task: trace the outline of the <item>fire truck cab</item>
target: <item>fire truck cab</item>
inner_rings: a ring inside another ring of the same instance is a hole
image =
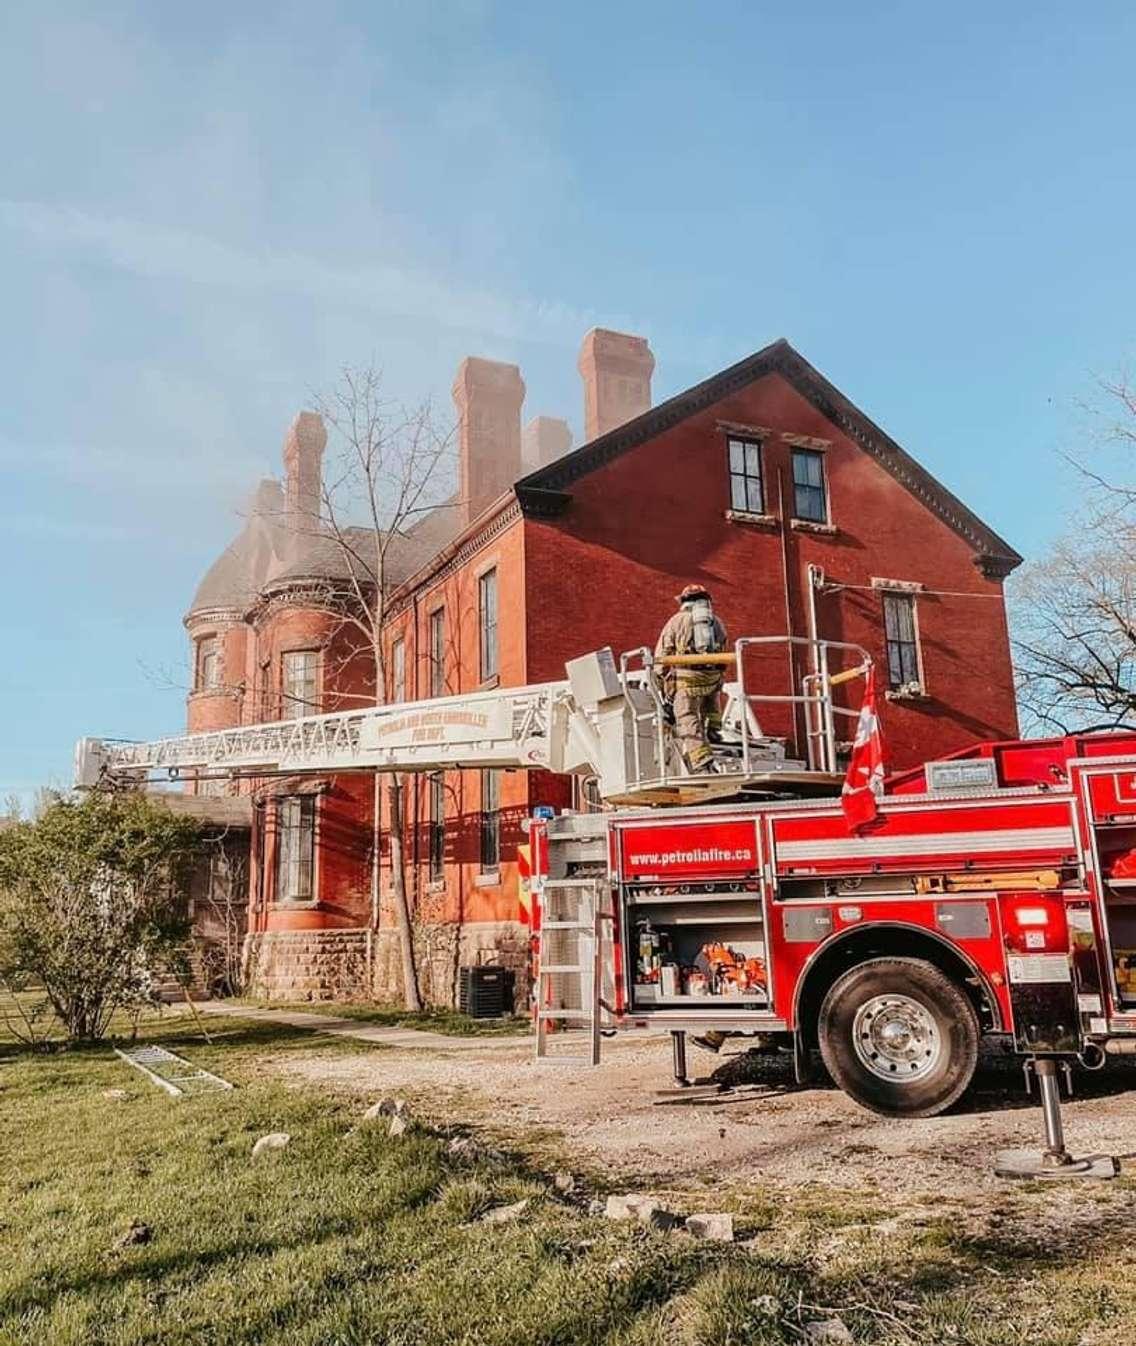
[[[594,1058],[604,1031],[648,1023],[675,1033],[677,1075],[685,1076],[685,1033],[712,1029],[761,1035],[763,1045],[792,1046],[801,1079],[816,1047],[835,1082],[862,1105],[886,1115],[931,1116],[958,1101],[974,1076],[981,1039],[996,1036],[1024,1057],[1102,1065],[1106,1054],[1136,1052],[1136,734],[1112,733],[980,745],[890,779],[874,825],[851,833],[837,800],[796,800],[572,814],[534,823],[533,853],[540,922],[536,1017],[544,1047],[579,1042],[579,1029],[589,1033]]]

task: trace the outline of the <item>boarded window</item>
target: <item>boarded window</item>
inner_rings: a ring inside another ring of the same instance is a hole
[[[282,799],[277,802],[276,902],[312,901],[314,896],[313,885],[316,796],[307,795]]]
[[[806,449],[793,449],[792,456],[794,491],[794,517],[799,520],[821,523],[828,522],[827,492],[825,482],[824,453]]]
[[[731,508],[736,511],[763,514],[765,509],[762,464],[762,451],[760,442],[730,438],[728,442]]]
[[[495,569],[487,572],[480,577],[479,584],[480,675],[480,680],[484,682],[499,673],[498,650],[498,597],[497,574]]]
[[[439,608],[429,614],[429,624],[430,694],[434,696],[442,696],[445,690],[445,608]]]
[[[444,776],[440,771],[428,776],[429,804],[429,835],[428,839],[429,859],[429,876],[431,881],[440,881],[444,876],[445,840],[445,809]]]
[[[318,651],[286,651],[282,656],[282,719],[295,718],[319,713],[318,678]]]
[[[885,592],[883,598],[885,633],[886,637],[889,689],[921,690],[921,680],[914,596],[908,593]]]
[[[496,770],[484,770],[480,772],[481,780],[480,868],[482,873],[496,872],[500,864],[500,773]]]

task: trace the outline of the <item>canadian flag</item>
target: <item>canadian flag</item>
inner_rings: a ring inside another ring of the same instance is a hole
[[[858,831],[873,821],[878,814],[878,801],[883,795],[885,749],[877,713],[874,668],[870,666],[866,674],[864,693],[854,743],[842,792],[842,808],[850,830]]]

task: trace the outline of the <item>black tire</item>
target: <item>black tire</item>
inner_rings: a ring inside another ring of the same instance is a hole
[[[929,1117],[945,1111],[959,1099],[971,1082],[977,1063],[980,1033],[976,1012],[964,991],[936,966],[916,958],[882,957],[859,964],[842,975],[830,988],[822,1004],[818,1024],[819,1045],[827,1069],[839,1087],[866,1108],[886,1116]]]

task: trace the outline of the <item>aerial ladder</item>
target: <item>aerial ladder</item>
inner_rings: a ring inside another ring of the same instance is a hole
[[[357,708],[145,741],[84,738],[76,746],[74,781],[78,789],[161,780],[194,781],[274,775],[326,774],[358,771],[399,773],[462,769],[540,769],[595,778],[600,799],[610,806],[661,806],[715,801],[733,797],[831,793],[840,786],[835,716],[856,713],[834,705],[832,688],[869,667],[868,655],[857,645],[780,637],[748,637],[723,654],[655,658],[646,646],[616,657],[608,646],[568,662],[562,681]],[[713,772],[692,773],[671,734],[657,676],[660,667],[697,662],[719,662],[728,673],[721,737],[715,747]],[[798,691],[777,695],[752,692],[745,684],[745,656],[752,647],[785,644],[825,647],[820,669],[806,674]],[[785,740],[763,734],[756,710],[760,702],[800,706],[806,724],[804,757],[788,757]],[[827,672],[830,650],[851,651],[859,662],[844,673]]]

